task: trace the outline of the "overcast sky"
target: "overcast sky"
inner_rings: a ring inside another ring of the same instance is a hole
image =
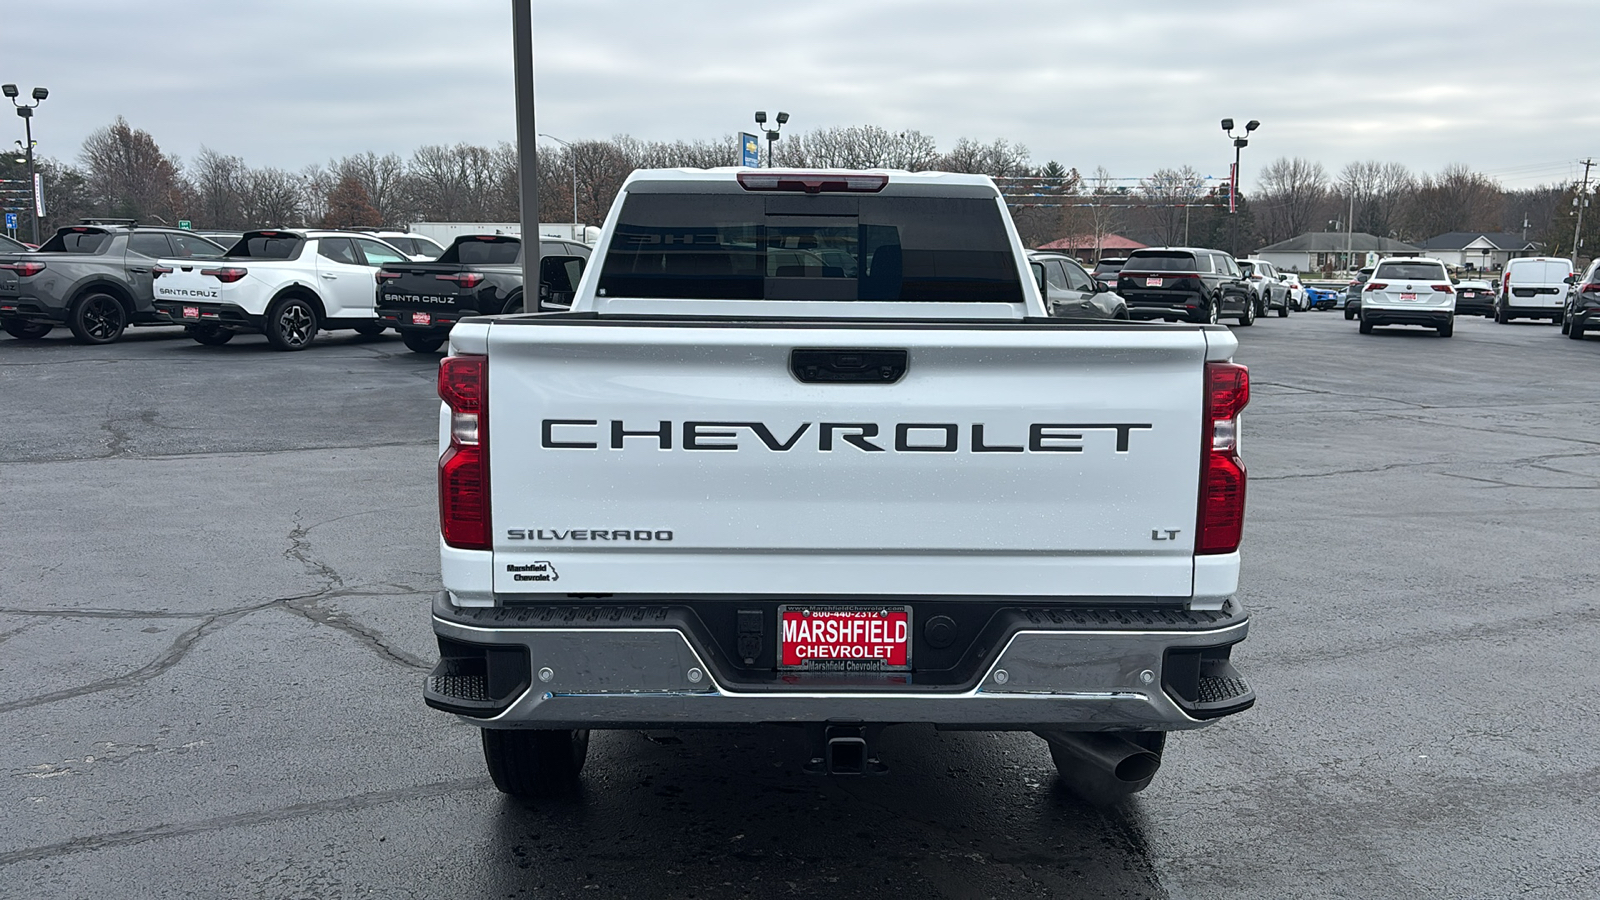
[[[1137,2],[866,0],[764,3],[688,0],[535,0],[538,129],[570,141],[627,133],[643,139],[713,139],[751,128],[754,109],[790,111],[789,130],[860,124],[922,130],[946,150],[960,137],[1023,143],[1035,159],[1132,178],[1183,164],[1224,177],[1233,151],[1217,124],[1222,117],[1263,122],[1244,155],[1244,188],[1258,167],[1281,155],[1321,161],[1331,173],[1356,158],[1395,161],[1429,172],[1460,161],[1516,187],[1572,180],[1580,158],[1600,154],[1596,0],[1260,2],[1256,0],[1141,0]],[[263,165],[294,169],[360,150],[408,154],[420,144],[514,140],[510,0],[283,0],[255,3],[0,0],[0,80],[52,91],[34,122],[41,155],[74,159],[85,135],[120,115],[183,158],[206,146]],[[12,118],[2,135],[6,146],[23,131]]]

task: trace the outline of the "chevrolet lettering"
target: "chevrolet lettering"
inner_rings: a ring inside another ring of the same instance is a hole
[[[897,725],[1037,734],[1068,790],[1093,803],[1115,802],[1149,786],[1173,737],[1251,708],[1256,696],[1230,658],[1251,624],[1237,597],[1247,478],[1239,444],[1250,382],[1231,331],[1210,321],[1144,322],[1054,315],[998,188],[981,174],[734,169],[634,171],[617,196],[567,311],[481,316],[433,308],[429,334],[450,344],[438,371],[441,591],[432,609],[440,656],[424,687],[425,702],[477,726],[488,771],[499,790],[530,799],[570,792],[580,779],[591,730],[780,726],[805,745],[793,767],[819,775],[871,775],[930,756],[879,758],[879,735]],[[397,293],[443,294],[480,273],[406,265],[382,272]],[[457,252],[512,252],[499,236],[458,240]]]

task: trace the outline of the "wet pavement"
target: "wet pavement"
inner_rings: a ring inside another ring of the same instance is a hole
[[[890,728],[881,747],[889,776],[828,780],[802,775],[803,744],[786,729],[595,734],[580,796],[535,808],[507,801],[487,782],[473,728],[421,705],[420,679],[435,658],[427,606],[437,584],[434,358],[408,353],[396,338],[323,337],[306,353],[275,354],[256,336],[208,349],[169,329],[134,332],[120,345],[83,348],[61,334],[36,344],[0,342],[0,687],[0,897],[1114,897],[1118,898],[1445,897],[1569,898],[1600,895],[1600,757],[1592,748],[1600,702],[1600,553],[1600,339],[1570,342],[1549,325],[1462,319],[1452,340],[1402,327],[1363,337],[1336,313],[1305,313],[1237,330],[1255,385],[1243,432],[1251,479],[1242,597],[1256,618],[1234,659],[1261,697],[1255,710],[1173,738],[1153,787],[1115,811],[1085,809],[1060,789],[1043,742],[1032,736]]]

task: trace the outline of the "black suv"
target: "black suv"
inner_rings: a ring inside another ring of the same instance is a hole
[[[1133,318],[1177,320],[1216,323],[1226,317],[1236,317],[1241,326],[1253,325],[1257,315],[1254,290],[1231,255],[1215,250],[1197,248],[1164,247],[1133,250],[1118,276],[1117,292],[1126,300]]]
[[[131,220],[101,220],[60,228],[37,252],[0,256],[0,266],[16,279],[0,279],[0,328],[19,340],[41,339],[55,327],[66,324],[81,343],[102,344],[117,340],[128,325],[170,325],[175,323],[153,306],[152,267],[159,258],[186,257],[206,259],[224,256],[225,248],[185,230],[140,226]]]

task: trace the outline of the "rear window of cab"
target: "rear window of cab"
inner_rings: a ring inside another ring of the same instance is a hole
[[[1448,282],[1448,276],[1442,264],[1434,262],[1381,262],[1372,277],[1373,280],[1389,279],[1394,280],[1431,280],[1437,282]]]

